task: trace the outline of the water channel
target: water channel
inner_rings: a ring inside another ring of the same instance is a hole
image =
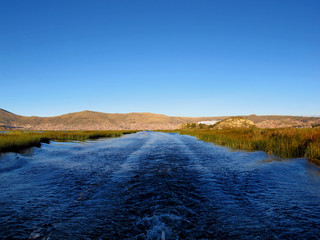
[[[263,152],[252,152],[236,151],[198,140],[194,137],[172,133],[150,132],[146,131],[117,138],[80,142],[52,142],[30,150],[23,154],[11,153],[0,156],[0,239],[235,239],[320,239],[320,169],[304,159],[280,159],[270,156]]]

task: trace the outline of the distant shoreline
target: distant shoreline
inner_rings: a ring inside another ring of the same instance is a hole
[[[122,114],[106,113],[90,111],[86,111],[71,113],[53,117],[28,117],[17,115],[6,110],[0,109],[0,130],[101,130],[156,130],[160,129],[167,130],[172,130],[177,129],[180,124],[191,123],[196,123],[204,121],[219,121],[230,117],[231,116],[209,117],[201,117],[197,118],[191,117],[172,117],[161,114],[147,113],[132,113]],[[254,122],[257,127],[262,128],[277,128],[294,127],[309,128],[315,125],[320,125],[320,117],[282,116],[271,115],[265,116],[250,115],[248,116],[241,116]]]

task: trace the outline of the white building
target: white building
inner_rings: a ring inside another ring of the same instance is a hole
[[[212,125],[216,124],[216,123],[220,121],[201,121],[197,123],[199,124]]]

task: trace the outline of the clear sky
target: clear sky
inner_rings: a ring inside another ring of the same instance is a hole
[[[57,0],[51,1],[35,0],[0,0],[0,107],[20,115],[50,116],[85,110],[108,112],[150,112],[176,116],[212,116],[258,114],[306,115],[320,113],[320,0],[133,0],[85,0]]]

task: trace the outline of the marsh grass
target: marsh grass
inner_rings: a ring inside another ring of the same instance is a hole
[[[111,137],[119,137],[125,134],[133,133],[137,131],[43,131],[39,132],[33,131],[9,131],[5,133],[0,133],[0,153],[9,152],[18,152],[24,149],[31,147],[39,147],[43,143],[48,143],[52,140],[53,141],[82,141],[90,139],[104,138]]]
[[[295,128],[273,129],[268,129],[250,128],[248,129],[229,129],[213,130],[203,129],[183,130],[175,131],[182,134],[192,135],[202,140],[212,142],[216,144],[236,149],[255,150],[260,150],[284,158],[297,158],[304,157],[319,165],[320,165],[320,128],[309,128],[299,129]]]

